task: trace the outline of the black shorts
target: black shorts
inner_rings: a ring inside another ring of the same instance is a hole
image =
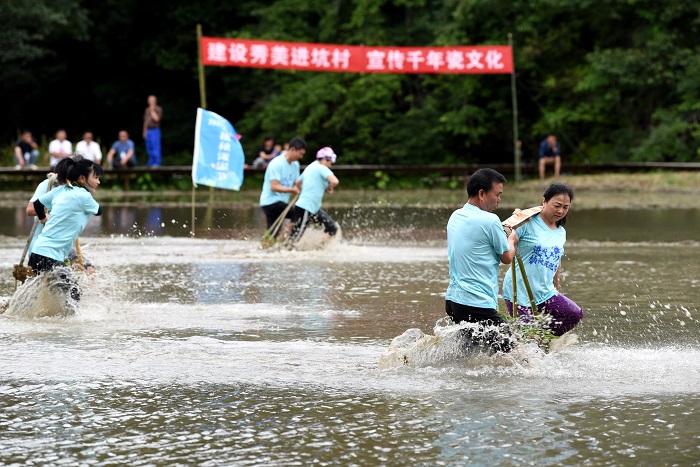
[[[80,300],[81,292],[76,278],[71,268],[63,262],[37,254],[31,253],[28,264],[34,271],[38,275],[46,272],[55,270],[60,280],[59,287],[75,301]]]
[[[332,236],[337,235],[337,224],[324,210],[320,209],[316,214],[312,214],[304,209],[296,206],[293,209],[294,213],[292,219],[293,225],[290,237],[292,242],[296,242],[300,239],[307,227],[309,222],[324,226],[324,232]]]
[[[33,253],[31,253],[29,259],[28,264],[36,274],[40,274],[42,272],[51,270],[58,267],[64,267],[67,265],[65,263],[57,260]]]
[[[515,347],[516,341],[508,325],[506,320],[493,309],[481,308],[464,305],[446,300],[445,305],[447,315],[450,316],[455,323],[460,323],[464,321],[472,323],[478,323],[486,326],[495,325],[499,328],[484,332],[479,332],[479,337],[475,336],[475,330],[469,329],[464,329],[465,344],[469,347],[471,343],[483,344],[488,346],[497,352],[508,352]]]
[[[285,203],[280,201],[270,205],[262,206],[262,210],[266,216],[267,228],[271,228],[275,221],[282,213],[286,209],[288,205]],[[290,209],[284,217],[288,219],[292,219],[293,209]]]

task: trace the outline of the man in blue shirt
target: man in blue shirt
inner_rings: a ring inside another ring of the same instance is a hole
[[[120,169],[127,167],[132,167],[136,166],[135,146],[132,140],[130,139],[127,131],[121,130],[118,135],[118,140],[114,142],[107,154],[107,158],[108,168]],[[118,157],[114,158],[116,154]]]
[[[484,326],[478,331],[473,327],[465,328],[466,337],[470,340],[483,342],[497,351],[510,351],[514,345],[510,334],[505,328],[506,320],[498,314],[498,276],[500,263],[510,264],[515,254],[515,245],[518,237],[513,233],[506,238],[499,217],[492,213],[499,205],[505,179],[503,175],[492,169],[486,168],[478,170],[470,176],[467,187],[468,201],[463,207],[452,214],[447,225],[447,250],[449,265],[450,282],[446,292],[446,312],[455,323],[465,322],[478,323]]]
[[[555,135],[550,133],[540,144],[539,151],[539,176],[540,180],[545,180],[545,175],[546,165],[550,164],[554,164],[554,177],[556,178],[560,176],[561,160],[561,155],[560,146]]]
[[[287,207],[291,194],[299,194],[300,190],[296,183],[300,174],[300,166],[298,161],[302,159],[306,152],[307,144],[301,137],[294,137],[289,142],[289,149],[282,155],[273,159],[269,164],[265,172],[262,192],[260,198],[260,205],[265,215],[268,229],[272,227],[275,221],[284,211]],[[292,213],[290,208],[286,217],[291,219]]]

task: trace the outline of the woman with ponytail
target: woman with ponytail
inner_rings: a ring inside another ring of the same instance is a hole
[[[75,242],[87,224],[91,214],[101,216],[101,207],[92,197],[100,183],[100,177],[103,172],[101,166],[89,160],[76,156],[62,160],[56,167],[57,180],[60,186],[34,200],[34,209],[44,228],[34,243],[28,263],[37,274],[65,265],[65,261]],[[45,209],[51,210],[49,215]]]

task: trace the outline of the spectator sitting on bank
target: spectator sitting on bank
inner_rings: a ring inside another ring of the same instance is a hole
[[[31,131],[25,130],[21,133],[21,137],[17,142],[14,148],[14,153],[17,163],[15,167],[17,170],[25,168],[29,168],[33,170],[37,169],[36,163],[40,155],[37,142],[33,139]]]
[[[99,144],[94,139],[93,133],[87,130],[83,135],[83,139],[76,144],[76,154],[80,154],[84,158],[101,165],[102,159],[102,152]]]
[[[282,154],[282,145],[278,144],[275,144],[273,148],[273,153],[272,151],[273,158],[278,156]]]
[[[257,152],[257,156],[253,162],[251,166],[254,169],[266,168],[269,163],[276,155],[273,155],[274,145],[274,139],[270,136],[266,136],[264,139],[263,144],[259,146]]]
[[[50,162],[51,167],[55,166],[60,160],[70,156],[73,152],[73,147],[71,142],[66,139],[67,135],[65,130],[59,129],[56,134],[56,139],[49,144]]]
[[[107,166],[115,169],[130,168],[136,166],[135,146],[133,142],[129,137],[127,130],[120,130],[118,136],[118,140],[113,143],[107,154]],[[118,155],[117,159],[114,155]]]
[[[550,164],[554,164],[554,177],[557,178],[560,176],[561,160],[561,155],[560,146],[555,135],[550,133],[540,144],[539,153],[539,176],[540,180],[544,180],[545,178],[546,165]]]

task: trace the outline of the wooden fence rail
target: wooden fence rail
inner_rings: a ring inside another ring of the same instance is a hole
[[[378,172],[390,174],[414,174],[437,175],[466,178],[473,172],[482,167],[489,167],[507,175],[512,175],[514,171],[514,164],[462,164],[464,165],[421,166],[401,165],[334,165],[332,170],[339,175],[364,175],[373,176]],[[700,170],[700,162],[681,163],[647,162],[627,163],[593,164],[562,164],[562,173],[572,173],[577,174],[614,172],[619,173],[658,170],[692,171]],[[124,188],[128,191],[131,180],[145,174],[149,174],[156,179],[170,178],[174,176],[185,177],[191,177],[191,166],[163,166],[158,168],[144,167],[137,167],[121,170],[106,170],[103,179],[109,180],[117,178],[122,178],[124,182]],[[50,168],[42,167],[36,170],[17,170],[12,167],[0,167],[0,181],[27,182],[36,182],[43,178]],[[521,170],[523,174],[537,176],[537,165],[532,163],[521,164]],[[245,174],[264,173],[264,169],[253,169],[247,168]],[[551,167],[548,167],[548,174],[551,174]]]

